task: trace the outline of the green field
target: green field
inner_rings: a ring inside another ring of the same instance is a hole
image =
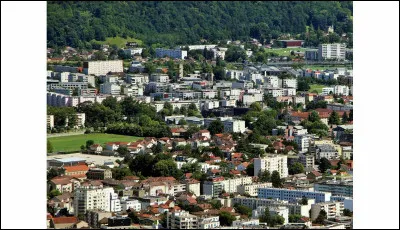
[[[305,48],[274,48],[270,49],[265,49],[265,52],[268,53],[276,53],[280,56],[290,56],[291,51],[301,51],[303,52],[307,49]]]
[[[317,93],[322,93],[322,88],[327,87],[327,86],[319,84],[311,84],[310,87],[309,92],[311,92],[315,90],[319,92]]]
[[[48,139],[53,146],[55,153],[60,151],[65,152],[76,151],[80,151],[80,146],[85,145],[87,140],[93,140],[96,144],[100,144],[102,145],[108,142],[120,141],[124,142],[135,141],[142,138],[141,137],[129,136],[110,134],[97,133],[93,134],[87,134],[67,136],[57,137],[49,137]]]
[[[101,44],[107,44],[111,46],[113,45],[117,45],[120,49],[121,48],[125,46],[127,42],[137,42],[140,47],[143,43],[141,40],[128,37],[126,39],[118,36],[116,37],[110,37],[106,38],[106,41],[99,41],[93,40],[90,42],[95,42]]]

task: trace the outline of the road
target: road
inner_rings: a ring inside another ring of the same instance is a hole
[[[55,137],[68,136],[79,135],[84,134],[85,131],[78,131],[76,132],[60,133],[47,134],[47,137]]]

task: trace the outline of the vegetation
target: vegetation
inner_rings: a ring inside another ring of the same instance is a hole
[[[324,222],[327,218],[327,214],[326,211],[322,210],[321,209],[318,216],[315,220],[314,223],[320,224],[324,224]]]
[[[63,2],[49,1],[47,7],[47,38],[49,47],[56,47],[69,46],[89,49],[97,45],[99,41],[107,41],[118,46],[120,37],[128,40],[128,37],[134,38],[144,41],[147,45],[172,47],[178,44],[189,44],[198,43],[201,39],[205,39],[209,42],[215,42],[229,39],[238,40],[246,40],[251,37],[258,39],[263,43],[267,43],[285,33],[295,34],[295,38],[305,39],[306,46],[315,46],[322,42],[345,41],[350,48],[352,44],[352,2],[333,1],[329,2],[261,2],[193,2],[124,2]],[[331,25],[335,25],[335,33],[328,36],[322,34]],[[342,40],[340,35],[345,32],[348,38]],[[118,42],[110,41],[111,37]]]
[[[242,215],[246,215],[250,217],[252,214],[252,209],[248,207],[243,205],[235,204],[234,208],[235,208],[236,211]]]
[[[223,212],[220,212],[219,217],[220,225],[223,226],[231,226],[233,221],[237,219],[230,213],[225,211],[221,211]]]
[[[273,187],[278,188],[282,188],[283,186],[283,181],[280,177],[280,176],[279,172],[275,170],[276,171],[273,171],[271,176],[271,180]]]
[[[52,137],[48,137],[54,147],[54,152],[69,152],[74,151],[79,152],[81,144],[86,146],[86,140],[92,140],[96,143],[101,144],[105,144],[106,142],[121,141],[129,141],[133,142],[139,139],[139,137],[110,134],[96,133],[92,133],[90,134],[74,135],[70,136]]]
[[[224,126],[222,122],[218,119],[216,120],[211,122],[208,128],[208,131],[209,129],[211,135],[216,135],[214,134],[222,133],[224,130]]]
[[[301,217],[303,216],[296,214],[292,214],[290,215],[289,216],[289,223],[301,223]]]
[[[302,164],[298,162],[295,163],[289,167],[289,174],[292,175],[302,173],[304,173],[304,168],[303,164]]]
[[[318,167],[321,173],[324,173],[326,170],[331,168],[332,167],[330,161],[326,158],[324,157],[320,159],[319,165]]]
[[[260,217],[260,222],[265,222],[267,223],[269,227],[273,227],[277,225],[281,225],[284,224],[285,219],[282,216],[278,215],[271,216],[268,208],[267,206],[264,213],[265,214]]]
[[[52,153],[54,149],[52,144],[48,139],[47,141],[47,153]]]

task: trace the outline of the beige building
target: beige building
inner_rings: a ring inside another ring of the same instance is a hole
[[[88,179],[97,180],[102,180],[112,178],[112,171],[109,169],[91,168],[86,174],[86,175]]]
[[[258,189],[261,188],[272,187],[272,183],[258,183],[260,184],[255,184],[239,185],[237,188],[237,192],[241,194],[242,195],[246,193],[247,193],[251,196],[257,196],[258,194]]]
[[[311,219],[314,220],[317,218],[321,210],[324,210],[327,214],[327,219],[333,219],[337,217],[343,216],[344,204],[343,202],[325,202],[321,203],[311,204]]]
[[[288,176],[287,157],[286,155],[285,155],[268,154],[266,157],[262,158],[254,158],[254,175],[259,175],[260,172],[265,172],[263,171],[267,170],[271,173],[274,171],[278,171],[280,175],[281,178],[286,177]]]
[[[123,60],[111,60],[107,61],[94,61],[84,62],[83,66],[84,70],[84,73],[88,75],[97,75],[95,76],[101,75],[105,75],[109,73],[109,72],[118,73],[123,72]]]
[[[47,115],[47,128],[51,128],[50,129],[54,128],[54,115]]]

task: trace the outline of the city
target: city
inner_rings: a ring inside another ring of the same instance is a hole
[[[47,228],[158,229],[353,229],[353,82],[352,11],[345,2],[332,24],[314,21],[301,33],[268,32],[266,23],[252,24],[249,36],[235,39],[190,39],[158,44],[159,38],[142,37],[138,39],[128,33],[123,36],[103,37],[95,26],[95,40],[88,42],[70,33],[64,44],[58,28],[53,26],[57,19],[56,12],[67,12],[56,3],[48,3],[47,100]],[[79,17],[103,17],[103,8],[98,11],[80,11]],[[68,4],[75,10],[76,4]]]

